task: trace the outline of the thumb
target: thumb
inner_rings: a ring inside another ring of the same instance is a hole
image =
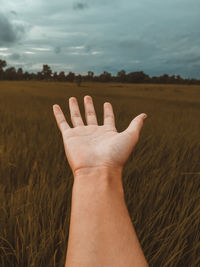
[[[138,142],[141,129],[142,129],[144,120],[147,118],[147,114],[143,113],[139,115],[134,118],[131,122],[127,128],[127,129],[123,132],[130,135],[135,141],[136,144]]]

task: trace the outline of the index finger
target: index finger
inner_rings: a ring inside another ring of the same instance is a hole
[[[53,105],[53,110],[56,121],[59,128],[62,134],[65,132],[63,131],[65,131],[70,128],[70,127],[67,122],[63,113],[59,105],[55,104],[57,105]]]

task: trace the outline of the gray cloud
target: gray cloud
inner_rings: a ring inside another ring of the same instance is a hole
[[[118,0],[111,1],[105,0],[60,0],[59,3],[53,0],[46,1],[38,0],[31,1],[20,0],[20,5],[14,0],[0,0],[4,9],[4,16],[0,15],[0,48],[0,56],[12,64],[20,64],[27,70],[39,71],[43,63],[49,64],[56,71],[68,71],[72,70],[79,73],[91,70],[98,74],[105,70],[114,73],[124,68],[128,72],[142,70],[152,76],[166,73],[173,74],[177,73],[188,77],[200,77],[199,66],[200,49],[200,32],[199,27],[200,21],[199,10],[200,4],[199,0],[170,0],[163,2],[156,0],[126,0],[126,4]]]
[[[85,3],[78,2],[73,4],[73,9],[76,10],[82,10],[88,8],[88,5]]]
[[[9,59],[14,60],[19,60],[21,57],[21,55],[17,53],[13,53],[13,54],[9,56]]]
[[[62,50],[62,48],[58,46],[54,48],[54,50],[56,54],[60,54]]]
[[[18,15],[16,11],[12,10],[11,9],[10,13],[15,16],[17,16]]]
[[[0,45],[3,44],[7,44],[14,43],[16,41],[17,37],[12,24],[9,21],[3,14],[0,14]]]
[[[126,39],[128,40],[123,40],[118,42],[118,47],[119,51],[122,51],[122,54],[125,56],[135,58],[135,59],[146,60],[149,58],[151,58],[157,54],[162,52],[160,48],[149,40],[135,39]]]
[[[24,34],[25,30],[23,26],[19,24],[18,25],[12,24],[9,20],[4,14],[0,13],[0,46],[5,45],[10,45],[16,43],[22,36]]]
[[[198,56],[197,56],[193,54],[187,54],[183,56],[179,55],[176,56],[176,57],[169,59],[168,59],[164,62],[167,64],[179,65],[186,64],[197,64],[199,63],[200,65],[200,55]]]

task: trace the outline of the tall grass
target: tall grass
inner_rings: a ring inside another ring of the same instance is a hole
[[[87,94],[91,95],[94,101],[99,123],[103,123],[103,103],[108,100],[113,104],[116,120],[117,129],[121,131],[125,129],[134,116],[144,111],[149,115],[143,127],[140,139],[124,168],[123,177],[125,196],[130,215],[143,249],[150,266],[200,266],[200,119],[200,86],[110,84],[86,83],[81,87],[68,83],[16,82],[0,82],[0,215],[0,266],[4,267],[13,266],[64,266],[67,246],[73,177],[64,153],[61,137],[58,131],[52,111],[52,105],[56,103],[61,105],[70,124],[68,104],[68,97],[73,96],[78,98],[81,110],[83,112],[83,96]]]

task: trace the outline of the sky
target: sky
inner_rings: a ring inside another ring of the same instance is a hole
[[[180,75],[186,78],[200,78],[200,0],[170,0],[166,1],[154,0],[84,0],[77,1],[73,0],[0,0],[0,59],[6,60],[9,66],[20,67],[29,72],[40,72],[43,64],[48,64],[55,71],[61,71],[85,74],[90,70],[97,74],[107,71],[115,75],[119,71],[123,69],[128,72],[143,71],[151,76],[158,76],[166,73],[170,75]]]

